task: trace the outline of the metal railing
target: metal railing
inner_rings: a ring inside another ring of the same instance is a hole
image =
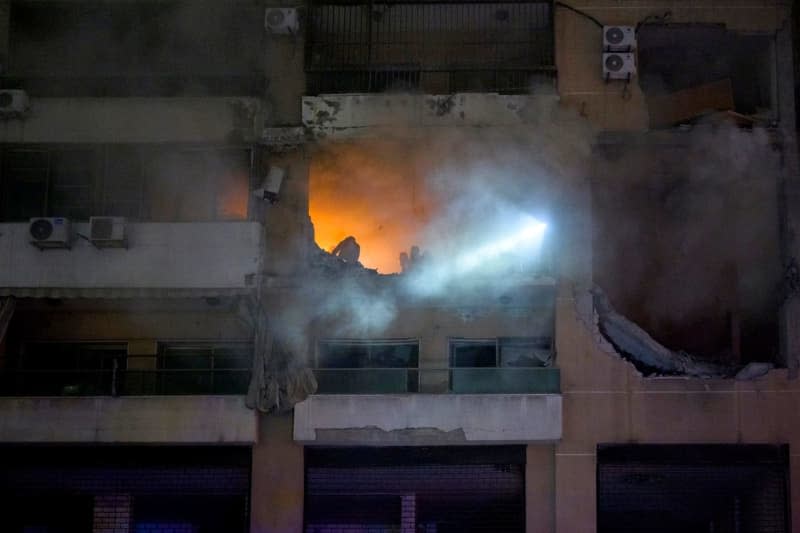
[[[560,392],[560,372],[558,368],[546,367],[532,367],[472,368],[461,367],[457,368],[323,368],[313,369],[318,383],[317,394],[390,394],[394,393],[479,394],[543,394]]]
[[[0,371],[0,396],[125,396],[148,395],[241,395],[246,393],[251,371],[247,369],[159,369],[139,370],[109,369],[45,370],[7,370]]]
[[[433,94],[445,94],[464,91],[526,93],[534,82],[552,82],[555,77],[555,66],[552,1],[490,0],[471,2],[456,0],[313,0],[309,5],[306,39],[306,60],[307,94],[397,91],[421,91]]]

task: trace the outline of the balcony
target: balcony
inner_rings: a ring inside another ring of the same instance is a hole
[[[249,292],[255,288],[262,250],[262,225],[257,222],[244,221],[240,222],[130,223],[125,226],[128,248],[97,249],[87,240],[75,237],[69,249],[53,249],[41,251],[29,243],[30,237],[27,223],[0,224],[0,295],[10,294],[22,297],[129,297],[214,296]],[[88,234],[88,223],[77,223],[72,226],[78,236]]]
[[[560,377],[558,368],[511,367],[493,368],[461,368],[437,369],[376,368],[368,369],[316,369],[318,392],[294,407],[294,440],[307,445],[435,445],[502,444],[558,441],[561,436],[561,412]]]
[[[487,368],[428,368],[418,369],[396,368],[327,368],[314,370],[318,385],[317,394],[380,394],[429,393],[478,394],[558,394],[560,390],[560,371],[556,368],[522,367]]]

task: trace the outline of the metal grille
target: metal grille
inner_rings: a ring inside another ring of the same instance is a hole
[[[481,531],[504,532],[525,531],[524,490],[524,462],[511,457],[506,449],[495,453],[490,449],[441,448],[431,455],[424,449],[401,449],[374,450],[352,449],[339,451],[337,457],[326,456],[326,451],[308,450],[306,456],[306,484],[305,529],[306,533],[419,532],[434,532],[439,533]]]
[[[555,72],[551,2],[482,1],[478,2],[377,2],[371,1],[337,2],[311,1],[306,52],[308,94],[420,90],[434,95],[468,91],[515,93],[528,91],[533,83],[552,83]]]
[[[788,533],[787,480],[788,453],[786,447],[776,446],[613,446],[598,450],[598,532],[633,532],[712,531],[718,533]]]
[[[248,523],[250,448],[217,447],[165,448],[110,447],[106,448],[58,448],[41,446],[25,449],[2,447],[0,463],[0,497],[4,503],[3,530],[12,533],[39,531],[114,533],[175,533],[211,531],[247,532]]]

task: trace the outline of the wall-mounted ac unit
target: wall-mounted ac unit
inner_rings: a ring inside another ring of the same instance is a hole
[[[70,222],[67,218],[53,217],[30,218],[29,226],[30,243],[42,250],[44,249],[61,248],[69,249],[71,240]]]
[[[28,111],[30,106],[28,96],[26,92],[22,90],[0,90],[0,118],[5,119],[23,117]]]
[[[283,8],[267,7],[265,14],[265,27],[270,33],[277,34],[294,34],[298,32],[299,28],[299,18],[297,9],[293,8]]]
[[[603,26],[603,52],[630,52],[636,49],[636,36],[635,27],[631,26]]]
[[[96,248],[127,248],[127,242],[125,232],[125,217],[120,217],[101,216],[97,217],[90,217],[89,226],[89,240]]]
[[[630,80],[636,73],[634,54],[630,53],[604,53],[602,58],[603,62],[603,75],[605,80],[614,79]]]

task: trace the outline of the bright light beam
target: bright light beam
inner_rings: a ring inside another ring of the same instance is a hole
[[[495,258],[501,255],[512,251],[523,245],[536,244],[540,243],[548,224],[530,218],[528,223],[518,232],[500,240],[489,243],[467,253],[460,255],[455,261],[457,274],[463,274],[476,268],[482,264]]]

